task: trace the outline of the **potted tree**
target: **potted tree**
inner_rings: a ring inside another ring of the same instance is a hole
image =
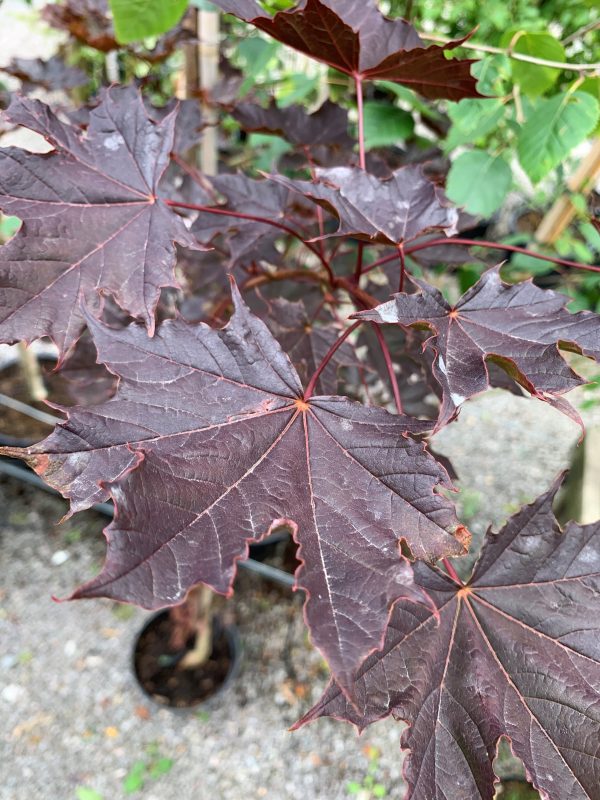
[[[596,274],[600,268],[506,244],[460,236],[465,220],[423,164],[389,165],[366,152],[364,89],[371,80],[384,80],[430,99],[479,99],[471,61],[446,58],[461,42],[426,45],[409,22],[384,17],[373,2],[309,0],[271,16],[255,0],[218,0],[215,5],[346,76],[356,95],[357,142],[349,135],[347,111],[327,101],[316,111],[251,105],[234,111],[245,130],[283,134],[293,147],[285,174],[206,176],[177,152],[189,129],[184,105],[148,109],[136,88],[110,86],[82,122],[67,122],[40,101],[14,97],[5,119],[41,133],[54,149],[43,157],[14,148],[3,151],[2,209],[24,220],[20,232],[0,250],[2,297],[0,336],[5,343],[51,337],[63,363],[87,328],[100,362],[118,380],[114,395],[100,403],[75,406],[44,442],[22,449],[2,448],[3,455],[21,458],[70,501],[72,513],[112,497],[117,515],[106,531],[108,550],[103,572],[73,592],[71,599],[109,597],[150,608],[178,607],[180,632],[197,632],[205,585],[226,596],[249,545],[286,526],[299,548],[295,585],[306,593],[304,612],[312,640],[329,664],[333,678],[322,699],[298,724],[330,715],[362,727],[390,714],[410,724],[402,738],[411,797],[494,797],[494,759],[500,738],[507,737],[543,797],[589,798],[597,794],[600,709],[600,655],[596,646],[600,524],[558,526],[551,507],[561,479],[487,538],[471,575],[460,566],[471,539],[444,490],[452,487],[446,469],[427,447],[427,436],[454,420],[465,402],[501,378],[578,419],[563,394],[583,381],[562,358],[561,349],[600,360],[600,316],[590,311],[569,312],[566,297],[525,280],[507,284],[493,265],[460,298],[443,296],[422,254],[477,247],[516,253]],[[564,99],[565,125],[576,115],[585,137],[597,123],[598,102],[575,82]],[[182,311],[157,322],[157,309],[163,288],[179,289]],[[106,295],[133,319],[118,327],[103,320]],[[200,322],[185,317],[182,298],[192,285],[199,296]],[[562,156],[553,145],[550,154],[527,151],[540,170]],[[206,657],[208,630],[204,624],[189,659]],[[421,388],[407,415],[403,399],[416,384]],[[437,394],[439,406],[422,402]]]

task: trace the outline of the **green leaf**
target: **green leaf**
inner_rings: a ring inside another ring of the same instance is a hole
[[[501,47],[508,47],[513,41],[512,48],[513,52],[546,60],[564,62],[566,58],[565,50],[560,42],[548,33],[534,32],[521,32],[515,40],[515,35],[520,32],[514,28],[508,30],[501,39]],[[560,74],[560,69],[543,66],[511,59],[513,81],[520,86],[522,92],[527,95],[534,96],[541,95],[554,85]]]
[[[387,796],[387,791],[385,786],[381,784],[375,784],[372,791],[374,798],[382,798]]]
[[[455,160],[449,172],[446,191],[452,201],[464,207],[469,213],[485,217],[489,216],[500,207],[512,183],[512,172],[506,161],[501,157],[495,157],[479,150],[473,150],[462,154]]]
[[[126,794],[132,794],[138,791],[143,787],[145,780],[147,768],[145,763],[142,761],[136,761],[123,781],[123,789]]]
[[[270,172],[279,158],[292,149],[288,142],[277,136],[273,135],[258,133],[253,133],[248,138],[248,145],[253,154],[253,162],[252,166],[258,171]]]
[[[524,781],[501,781],[501,790],[497,800],[538,800],[539,794],[534,788]]]
[[[600,103],[600,77],[588,77],[583,80],[583,82],[579,85],[578,90],[592,94]]]
[[[402,142],[414,132],[414,120],[410,113],[389,104],[376,102],[367,102],[364,107],[364,121],[365,143],[367,148],[382,147],[396,145]]]
[[[163,34],[177,24],[183,15],[188,5],[188,0],[109,0],[109,4],[113,14],[116,37],[119,42],[124,44]]]
[[[503,96],[508,93],[511,80],[511,69],[510,58],[500,53],[499,55],[487,56],[476,62],[472,65],[471,69],[472,75],[478,79],[477,88],[480,93],[487,96]]]
[[[237,54],[244,62],[244,66],[243,70],[245,78],[243,83],[238,93],[239,96],[244,96],[255,83],[256,77],[265,70],[270,61],[276,54],[279,46],[276,41],[268,40],[256,35],[256,37],[250,37],[241,41],[236,50]]]
[[[517,145],[518,157],[523,168],[533,183],[537,183],[554,168],[561,163],[571,150],[583,141],[594,129],[597,123],[599,114],[599,105],[597,100],[586,92],[565,92],[543,101],[539,104],[534,115],[525,123],[520,132]]]
[[[600,77],[588,77],[578,86],[578,91],[586,92],[594,96],[596,100],[600,105]],[[600,135],[600,119],[593,133],[594,137]]]
[[[287,10],[295,5],[294,0],[259,0],[259,4],[264,10],[273,15],[278,12]]]
[[[414,109],[426,117],[436,120],[442,119],[442,115],[434,108],[428,105],[412,90],[400,84],[381,80],[383,81],[375,81],[375,87],[389,92],[395,95],[401,100],[408,103]]]
[[[0,242],[5,242],[15,234],[19,229],[22,221],[17,217],[0,214]]]
[[[481,276],[482,270],[482,265],[478,264],[463,264],[458,267],[456,275],[461,294],[463,294],[477,282]]]
[[[517,253],[512,256],[510,263],[510,271],[525,272],[531,275],[545,275],[551,273],[556,267],[550,262],[544,261],[522,253]]]
[[[362,790],[362,786],[360,783],[353,781],[347,783],[346,789],[349,794],[358,794]]]
[[[596,228],[589,222],[584,222],[579,227],[580,232],[582,233],[590,247],[594,248],[596,251],[600,252],[600,234]]]
[[[313,77],[300,73],[295,73],[287,76],[277,88],[275,95],[278,101],[279,107],[286,107],[295,103],[304,102],[311,93],[317,89],[319,80],[318,76]]]
[[[76,788],[76,794],[77,800],[103,800],[103,796],[93,789],[92,788],[80,786]]]
[[[464,99],[457,103],[448,103],[448,113],[453,123],[448,133],[445,144],[445,149],[450,150],[460,145],[476,142],[498,127],[505,114],[505,105],[494,99]]]

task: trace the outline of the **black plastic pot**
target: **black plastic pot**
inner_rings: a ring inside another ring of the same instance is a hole
[[[262,562],[268,558],[273,556],[286,546],[290,539],[290,534],[286,531],[277,531],[272,534],[261,541],[256,543],[250,544],[249,549],[249,556],[256,561]]]
[[[225,625],[218,616],[213,619],[213,650],[206,664],[194,669],[178,670],[177,665],[190,648],[175,653],[169,653],[167,648],[169,611],[163,610],[152,616],[145,624],[135,641],[132,654],[132,667],[135,678],[142,691],[151,701],[164,708],[182,712],[192,711],[222,695],[231,685],[239,673],[242,661],[242,647],[238,629],[232,625]],[[164,653],[157,655],[164,642]]]

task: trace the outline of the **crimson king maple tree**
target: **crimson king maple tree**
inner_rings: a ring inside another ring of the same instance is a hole
[[[306,593],[305,616],[312,640],[328,661],[333,679],[323,698],[301,723],[329,714],[363,727],[389,714],[410,724],[402,738],[411,799],[494,797],[493,761],[500,737],[507,736],[542,796],[562,800],[600,799],[600,525],[558,527],[550,506],[559,484],[513,516],[499,534],[489,533],[471,578],[463,584],[448,558],[466,554],[470,538],[445,490],[453,488],[445,468],[427,448],[426,436],[455,419],[463,402],[492,385],[513,383],[578,419],[562,395],[583,381],[560,356],[560,348],[600,360],[600,316],[591,312],[570,313],[564,296],[526,282],[505,284],[494,266],[453,305],[427,280],[410,274],[420,254],[443,247],[469,258],[463,220],[422,164],[389,165],[365,152],[363,83],[378,78],[398,82],[431,99],[478,97],[469,61],[445,57],[456,44],[426,47],[409,22],[386,19],[371,0],[308,0],[270,17],[254,0],[215,0],[216,6],[351,77],[357,90],[358,142],[350,136],[347,111],[328,101],[316,113],[239,101],[231,112],[243,129],[284,136],[296,151],[288,171],[259,179],[240,174],[202,175],[184,159],[204,127],[194,103],[154,109],[131,87],[109,87],[90,110],[79,110],[70,121],[38,101],[16,96],[3,118],[41,134],[53,148],[43,156],[15,148],[0,149],[0,208],[22,219],[20,231],[0,250],[0,342],[52,338],[59,350],[59,367],[89,386],[49,437],[27,449],[3,448],[2,454],[24,459],[71,502],[71,514],[112,497],[118,512],[107,533],[108,553],[102,573],[75,591],[72,598],[109,597],[154,609],[180,603],[199,582],[228,595],[247,547],[280,526],[290,529],[298,546],[296,585]]]

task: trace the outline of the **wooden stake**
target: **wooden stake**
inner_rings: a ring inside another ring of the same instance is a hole
[[[176,96],[180,99],[188,99],[193,98],[199,87],[198,62],[198,49],[196,43],[184,45],[184,67],[178,76],[176,90]],[[187,13],[183,25],[196,38],[198,34],[198,13],[196,9],[190,8]]]
[[[119,71],[118,50],[110,50],[105,57],[105,65],[106,75],[109,83],[114,84],[119,83]]]
[[[200,89],[204,95],[212,90],[218,81],[219,57],[219,13],[212,11],[198,11],[198,33],[200,42],[198,50],[198,56]],[[204,131],[203,138],[200,147],[199,167],[205,175],[216,175],[218,170],[218,120],[216,110],[203,103],[203,112],[209,125]]]
[[[585,438],[582,444],[574,448],[567,478],[557,500],[557,516],[562,525],[571,520],[574,520],[582,524],[588,524],[594,522],[600,518],[600,489],[598,478],[600,467],[600,427],[592,426],[586,430]]]
[[[552,244],[558,239],[575,216],[576,210],[569,196],[565,194],[559,197],[543,218],[535,234],[535,238],[539,243]],[[589,194],[593,187],[595,181],[600,174],[600,138],[595,138],[590,151],[567,182],[568,189],[574,193]]]

